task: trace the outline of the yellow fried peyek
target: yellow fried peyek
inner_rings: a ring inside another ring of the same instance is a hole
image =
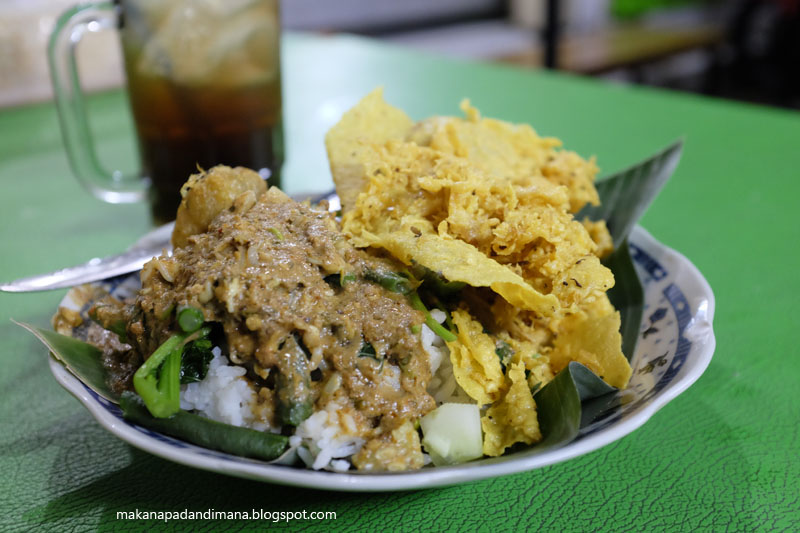
[[[481,420],[484,436],[483,453],[488,456],[499,456],[509,447],[517,443],[531,444],[539,441],[542,437],[538,422],[535,402],[531,390],[525,377],[525,368],[522,362],[510,365],[508,372],[508,387],[503,398],[490,407]]]

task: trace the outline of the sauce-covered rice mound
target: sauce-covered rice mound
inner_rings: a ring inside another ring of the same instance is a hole
[[[287,426],[298,427],[311,415],[335,405],[337,431],[357,442],[366,444],[355,462],[364,468],[403,469],[422,466],[420,443],[411,423],[435,407],[426,389],[431,376],[428,356],[414,330],[420,328],[424,315],[410,306],[405,297],[366,279],[367,273],[396,271],[395,262],[375,257],[353,247],[342,235],[328,210],[295,202],[274,187],[257,196],[251,189],[241,193],[216,215],[204,231],[185,237],[185,245],[175,249],[173,256],[161,256],[147,263],[141,273],[142,287],[131,305],[98,307],[97,316],[105,325],[121,320],[127,324],[127,342],[145,359],[175,331],[176,309],[200,309],[203,321],[218,326],[224,343],[223,350],[230,362],[247,370],[244,375],[255,399],[251,405],[260,426],[276,432]],[[240,189],[233,177],[217,182],[202,174],[195,178],[184,199],[184,206],[210,186]],[[387,444],[402,447],[402,459],[375,454],[372,449]],[[210,174],[218,175],[229,171],[217,166]]]

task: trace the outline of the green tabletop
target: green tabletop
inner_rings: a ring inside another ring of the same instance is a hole
[[[457,114],[460,98],[467,97],[488,116],[532,124],[540,133],[561,137],[567,146],[586,156],[594,154],[606,173],[636,161],[682,135],[686,140],[684,157],[675,175],[642,222],[658,240],[684,253],[703,272],[716,294],[716,354],[702,378],[633,433],[589,455],[538,470],[459,486],[405,493],[348,494],[289,488],[194,470],[165,461],[133,448],[106,432],[50,375],[46,351],[9,319],[47,325],[64,291],[0,297],[0,530],[250,530],[283,527],[325,531],[333,529],[360,531],[408,530],[683,531],[800,531],[800,383],[797,305],[800,231],[795,209],[800,191],[800,114],[546,73],[429,57],[355,38],[290,36],[284,40],[285,120],[288,139],[287,188],[290,193],[329,189],[331,181],[324,154],[323,134],[346,109],[374,87],[384,85],[386,99],[419,119],[434,114]],[[119,252],[151,227],[145,205],[106,205],[86,194],[71,175],[61,144],[55,108],[46,104],[0,111],[0,280],[8,280]],[[111,92],[91,98],[92,125],[104,162],[127,171],[136,167],[131,126],[123,93]],[[193,510],[336,511],[337,519],[272,524],[264,521],[150,522],[117,520],[117,511]]]

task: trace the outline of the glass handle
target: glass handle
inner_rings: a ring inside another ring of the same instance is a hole
[[[118,16],[113,2],[106,1],[78,5],[63,13],[57,21],[49,42],[48,55],[52,83],[65,147],[72,170],[83,186],[97,198],[110,203],[129,203],[141,201],[146,197],[147,182],[136,175],[126,175],[117,170],[110,172],[101,165],[97,156],[95,145],[89,126],[84,95],[81,89],[76,60],[76,47],[86,32],[95,32],[116,28]]]

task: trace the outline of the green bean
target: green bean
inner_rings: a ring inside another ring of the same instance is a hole
[[[411,268],[411,272],[415,278],[423,281],[425,288],[430,290],[443,298],[448,298],[453,296],[462,290],[467,284],[459,281],[449,281],[440,273],[432,270],[418,263],[414,262]]]
[[[187,333],[191,333],[201,328],[204,322],[204,316],[202,310],[191,306],[187,306],[178,310],[177,319],[178,324],[181,330]]]
[[[152,430],[181,439],[199,446],[236,455],[270,461],[280,456],[288,446],[288,437],[281,435],[220,423],[207,418],[180,410],[169,418],[156,418],[151,415],[140,397],[127,390],[121,397],[120,402],[125,419]]]
[[[401,294],[407,295],[413,291],[414,287],[409,279],[397,273],[386,271],[378,271],[370,269],[366,269],[364,273],[365,279],[377,283],[389,291]]]
[[[293,334],[286,339],[279,355],[278,371],[275,378],[276,408],[276,414],[280,424],[296,426],[311,415],[313,407],[313,397],[310,382],[310,371],[308,367],[308,357]]]
[[[338,274],[331,274],[324,277],[324,281],[330,285],[335,288],[343,288],[349,283],[356,281],[357,278],[355,274],[342,271]]]
[[[457,338],[453,333],[434,320],[430,313],[421,300],[417,292],[415,291],[407,295],[413,308],[423,312],[425,317],[425,323],[433,332],[447,342],[454,342]]]

